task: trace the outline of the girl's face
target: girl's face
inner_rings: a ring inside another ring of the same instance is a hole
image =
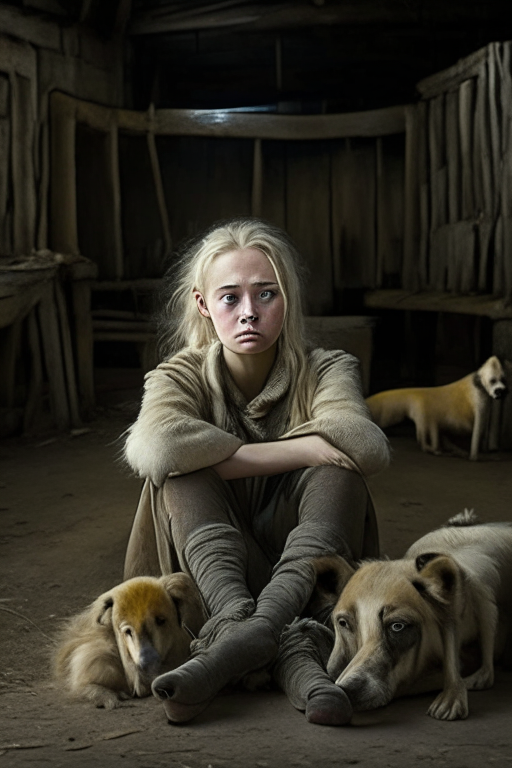
[[[205,317],[209,317],[223,346],[236,354],[254,354],[266,351],[276,343],[283,325],[285,309],[284,298],[279,287],[273,267],[265,255],[256,248],[246,248],[225,253],[215,258],[209,268],[206,277],[206,289],[204,295],[195,290],[194,296],[199,310]]]

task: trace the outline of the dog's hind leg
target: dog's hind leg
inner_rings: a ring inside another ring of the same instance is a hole
[[[483,591],[478,590],[476,594],[476,613],[478,620],[480,639],[482,662],[481,667],[473,674],[463,679],[467,689],[476,690],[483,690],[492,687],[494,680],[494,656],[495,642],[498,620],[498,609],[492,598]]]

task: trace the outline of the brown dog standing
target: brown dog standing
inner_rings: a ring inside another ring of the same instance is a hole
[[[478,451],[489,417],[489,408],[491,399],[501,399],[507,392],[507,388],[504,370],[497,357],[492,356],[476,372],[448,385],[436,387],[408,388],[384,391],[367,398],[366,402],[369,408],[373,419],[379,427],[386,428],[397,424],[408,417],[415,423],[417,439],[424,451],[440,453],[440,431],[472,434],[471,442],[470,459],[474,460],[478,459]]]

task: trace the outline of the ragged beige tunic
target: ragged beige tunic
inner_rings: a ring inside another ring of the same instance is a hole
[[[177,568],[177,564],[167,552],[170,543],[161,528],[161,514],[158,509],[159,491],[166,479],[209,467],[229,457],[245,443],[268,442],[315,434],[322,437],[346,455],[364,478],[375,473],[389,464],[389,447],[385,435],[372,421],[362,394],[358,360],[347,352],[315,349],[308,353],[310,404],[311,420],[299,425],[290,425],[290,409],[293,383],[279,352],[263,391],[249,403],[235,385],[224,361],[221,342],[216,342],[207,348],[183,350],[147,374],[143,401],[138,419],[130,429],[125,449],[126,459],[135,472],[145,481],[129,546],[126,577],[143,573],[154,575]],[[253,501],[263,497],[268,477],[254,477],[231,482],[244,485],[246,497]]]

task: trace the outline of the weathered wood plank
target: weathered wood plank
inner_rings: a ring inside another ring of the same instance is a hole
[[[461,215],[464,220],[474,217],[475,211],[473,191],[474,187],[473,180],[473,155],[472,151],[473,137],[473,125],[475,110],[475,80],[466,80],[459,86],[459,133],[462,185],[462,200]]]
[[[453,224],[460,219],[461,185],[460,151],[459,128],[459,100],[457,91],[451,91],[446,94],[446,152],[448,179],[448,222]]]
[[[501,207],[503,222],[503,234],[502,245],[504,256],[503,264],[504,278],[503,294],[508,300],[512,299],[512,73],[512,45],[509,41],[501,45],[501,88],[500,99],[501,103],[502,125],[501,131],[502,143],[501,188]]]
[[[148,144],[147,136],[131,135],[120,133],[119,137],[121,189],[122,193],[122,221],[124,252],[124,280],[130,280],[144,276],[155,277],[163,273],[163,260],[166,248],[163,237],[162,218],[159,206],[165,205],[167,214],[167,203],[165,199],[159,203],[157,197],[154,176]],[[172,184],[176,184],[176,176],[171,176],[169,180]]]
[[[366,292],[364,296],[364,306],[370,308],[386,308],[390,309],[441,312],[448,312],[484,316],[496,319],[512,318],[512,305],[501,298],[497,299],[489,294],[483,294],[476,296],[458,296],[450,293],[429,291],[419,292],[411,292],[403,290],[376,290]]]
[[[50,405],[57,429],[68,429],[70,424],[70,414],[64,374],[62,352],[59,329],[57,309],[53,292],[54,288],[53,284],[49,283],[38,306],[38,315],[42,338],[42,343],[46,372],[49,384]]]
[[[70,418],[70,425],[75,428],[80,427],[82,424],[79,411],[73,351],[71,340],[70,327],[68,314],[64,295],[59,280],[56,280],[54,285],[56,306],[58,322],[60,333],[62,358],[66,385],[66,391],[68,398]]]
[[[74,339],[74,346],[76,355],[78,386],[83,415],[87,418],[91,416],[95,405],[94,374],[93,345],[93,339],[91,313],[91,283],[87,280],[71,281]]]
[[[287,231],[294,240],[310,272],[308,276],[308,289],[306,293],[306,306],[308,314],[329,314],[333,308],[332,261],[329,226],[330,194],[330,180],[329,157],[326,145],[298,144],[287,144],[286,179],[286,209]]]
[[[60,29],[57,23],[43,19],[40,14],[29,14],[11,6],[3,5],[0,8],[0,28],[4,34],[15,37],[42,48],[47,48],[59,51],[61,46]]]
[[[151,167],[160,220],[164,244],[164,252],[163,256],[166,257],[172,252],[172,237],[161,172],[154,132],[149,132],[147,136],[147,141]]]
[[[285,146],[284,142],[267,141],[262,143],[262,192],[261,213],[262,217],[281,227],[286,229],[286,169]]]
[[[345,288],[358,288],[376,285],[376,244],[375,240],[376,220],[376,151],[374,142],[353,142],[347,139],[344,144],[340,144],[332,151],[332,204],[333,248],[335,288],[339,296]]]
[[[419,214],[420,230],[419,266],[418,272],[420,288],[426,288],[429,278],[429,266],[428,262],[430,238],[430,196],[428,146],[428,124],[429,102],[421,102],[417,105],[418,115],[418,153],[417,157],[418,169],[419,203],[420,215]]]
[[[124,273],[123,250],[123,242],[121,216],[121,194],[119,168],[118,127],[113,121],[108,134],[106,149],[108,169],[108,186],[111,196],[111,214],[110,219],[104,223],[112,232],[113,252],[114,270],[116,279],[122,279]]]
[[[403,142],[397,143],[396,138],[377,139],[376,145],[377,149],[376,180],[377,185],[376,198],[377,205],[376,282],[377,286],[387,287],[399,285],[403,259],[404,239],[404,155]]]
[[[404,253],[402,273],[402,284],[405,289],[414,290],[418,288],[419,280],[418,266],[420,251],[420,217],[419,200],[420,196],[418,159],[419,143],[418,111],[416,106],[407,106],[406,117],[405,170],[404,193]]]
[[[432,98],[448,91],[457,89],[462,81],[477,75],[481,66],[487,59],[488,52],[486,46],[476,51],[467,57],[461,59],[453,66],[426,78],[417,83],[416,87],[424,99]]]
[[[257,217],[261,216],[262,206],[263,167],[261,139],[254,140],[253,155],[252,189],[251,200],[251,209],[252,215]]]
[[[75,118],[72,111],[59,109],[60,105],[58,100],[52,101],[51,120],[51,165],[50,170],[51,180],[50,225],[51,246],[53,250],[64,253],[79,254],[77,218],[76,183],[75,148]]]
[[[19,255],[30,254],[35,244],[36,208],[35,173],[34,163],[35,121],[32,87],[31,81],[24,76],[13,73],[11,77],[12,108],[11,127],[12,132],[11,151],[13,196],[14,209],[13,214],[13,252]]]
[[[350,137],[372,137],[403,133],[405,129],[405,106],[395,106],[376,110],[329,115],[285,115],[224,112],[217,110],[196,110],[176,109],[155,111],[153,127],[156,135],[209,136],[232,138],[291,140],[315,140]],[[112,119],[105,107],[60,93],[52,96],[63,110],[67,109],[76,114],[77,119],[95,129],[107,131]],[[145,133],[152,128],[152,119],[149,113],[117,109],[116,121],[120,129]]]
[[[0,168],[2,168],[2,173],[0,173],[0,253],[9,255],[12,251],[12,219],[9,202],[9,185],[11,170],[11,150],[10,143],[11,127],[9,118],[0,118]]]

